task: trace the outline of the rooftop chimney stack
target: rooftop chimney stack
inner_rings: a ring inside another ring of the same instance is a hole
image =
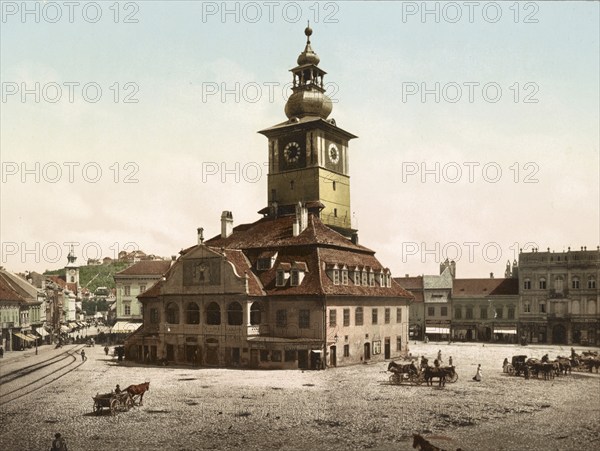
[[[297,236],[301,233],[307,228],[308,218],[308,212],[307,208],[300,202],[296,206],[296,216],[293,225],[293,236]]]
[[[490,272],[490,279],[493,279],[494,277],[494,273],[492,272]]]
[[[198,245],[202,245],[204,240],[203,233],[203,228],[199,227],[201,228],[197,228],[197,231]]]
[[[231,211],[223,211],[221,217],[221,238],[228,238],[232,234],[233,230],[233,217]]]

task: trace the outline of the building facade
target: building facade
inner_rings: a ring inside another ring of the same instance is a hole
[[[137,298],[142,302],[143,326],[126,340],[128,357],[140,360],[161,360],[201,365],[265,368],[318,368],[389,359],[406,352],[408,337],[408,304],[412,296],[392,279],[390,271],[375,258],[375,252],[359,244],[357,232],[351,224],[348,166],[348,142],[356,136],[338,127],[330,116],[332,103],[324,93],[324,71],[318,67],[319,59],[310,44],[311,28],[306,28],[307,43],[293,70],[293,92],[285,107],[286,121],[261,131],[268,139],[269,170],[267,206],[259,212],[264,217],[253,223],[233,227],[233,214],[225,210],[221,217],[221,234],[205,242],[202,229],[198,229],[198,244],[184,251],[162,279]]]
[[[600,276],[600,249],[588,250],[584,248],[573,252],[570,248],[565,252],[541,252],[535,248],[532,252],[521,252],[519,256],[519,291],[521,298],[520,318],[521,333],[530,343],[546,343],[596,345],[600,344],[600,311],[598,306],[600,299],[598,284]]]
[[[115,319],[116,323],[111,330],[115,333],[125,333],[134,331],[142,321],[142,316],[141,305],[137,297],[161,279],[171,265],[171,261],[161,260],[144,260],[138,262],[119,272],[114,275],[116,293],[115,314]],[[101,293],[107,292],[105,288]]]

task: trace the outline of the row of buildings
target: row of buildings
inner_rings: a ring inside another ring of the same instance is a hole
[[[440,265],[440,274],[397,278],[398,283],[416,295],[410,310],[410,337],[416,339],[466,340],[593,345],[600,345],[600,312],[599,307],[600,249],[590,250],[583,248],[574,251],[569,248],[566,252],[541,252],[537,249],[519,254],[519,261],[507,262],[504,278],[495,278],[491,273],[489,278],[456,278],[456,263],[446,261]]]

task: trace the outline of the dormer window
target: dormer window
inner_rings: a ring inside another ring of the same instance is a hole
[[[292,269],[291,272],[291,286],[298,286],[299,284],[299,271],[296,269]]]
[[[258,257],[256,264],[257,270],[261,271],[268,270],[272,268],[276,260],[278,253],[275,251],[268,251],[261,253]]]
[[[384,287],[386,284],[386,278],[383,272],[384,271],[380,271],[378,275],[378,280],[379,286]]]
[[[348,268],[345,266],[344,265],[341,271],[341,281],[342,285],[348,285]]]
[[[336,264],[328,264],[327,267],[327,271],[328,275],[331,279],[332,280],[334,285],[339,285],[340,283],[340,270],[338,265]]]
[[[367,273],[366,268],[363,268],[362,273],[362,284],[363,286],[367,286],[368,284],[368,277]]]
[[[361,275],[360,271],[358,267],[355,267],[355,268],[353,272],[353,281],[355,285],[359,286],[361,283]]]
[[[285,272],[283,269],[279,269],[277,270],[276,279],[276,286],[281,287],[285,285],[285,280],[286,282],[285,276]]]
[[[308,270],[307,266],[305,262],[294,262],[291,266],[291,279],[290,284],[293,286],[297,286],[301,284],[305,275]]]
[[[372,267],[369,271],[369,286],[375,286],[375,275],[373,270]]]

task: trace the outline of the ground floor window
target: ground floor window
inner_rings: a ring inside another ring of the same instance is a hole
[[[350,355],[350,346],[347,344],[345,344],[343,348],[343,356],[345,357],[349,357]]]
[[[271,360],[274,362],[281,362],[282,360],[282,352],[278,350],[275,350],[271,352]]]
[[[264,362],[268,361],[268,351],[266,350],[260,350],[260,360]]]
[[[296,351],[294,350],[286,350],[285,353],[284,357],[286,362],[295,361],[296,359]]]
[[[396,351],[401,351],[402,349],[402,338],[399,336],[398,335],[396,342]]]

